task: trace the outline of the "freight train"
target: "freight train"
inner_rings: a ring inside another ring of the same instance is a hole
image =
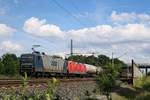
[[[32,53],[22,54],[20,58],[20,74],[23,75],[26,71],[27,75],[39,77],[37,76],[59,76],[64,77],[62,76],[72,77],[76,76],[77,77],[87,77],[94,76],[101,73],[103,71],[101,67],[97,67],[92,65],[79,63],[77,62],[72,61],[68,61],[64,59],[58,57],[46,55],[45,53],[42,53],[35,51]]]

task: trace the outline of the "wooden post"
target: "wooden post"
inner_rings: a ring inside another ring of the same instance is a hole
[[[148,74],[148,69],[147,68],[149,67],[146,67],[146,68],[145,72],[147,77]]]
[[[132,75],[131,79],[133,85],[134,77],[134,60],[132,58],[132,64],[131,68],[132,72],[131,70],[132,74]]]

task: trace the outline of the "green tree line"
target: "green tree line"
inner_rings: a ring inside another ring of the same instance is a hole
[[[0,59],[0,74],[7,75],[15,75],[19,73],[19,60],[15,54],[11,54],[7,53],[8,54],[4,54]]]

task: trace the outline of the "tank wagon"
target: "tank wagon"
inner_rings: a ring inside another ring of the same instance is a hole
[[[77,62],[64,60],[64,59],[52,56],[47,55],[43,53],[35,52],[32,53],[24,54],[21,55],[20,64],[20,74],[22,74],[22,76],[25,72],[29,75],[38,76],[92,76],[98,74],[102,72],[102,69],[99,67],[94,66],[92,65],[79,63]]]

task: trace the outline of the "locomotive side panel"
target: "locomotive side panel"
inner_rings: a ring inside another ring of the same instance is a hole
[[[53,58],[52,56],[44,55],[43,58],[43,63],[44,61],[43,65],[44,63],[43,70],[45,72],[50,72],[63,73],[64,69],[64,65],[65,61],[63,59],[57,58]]]

